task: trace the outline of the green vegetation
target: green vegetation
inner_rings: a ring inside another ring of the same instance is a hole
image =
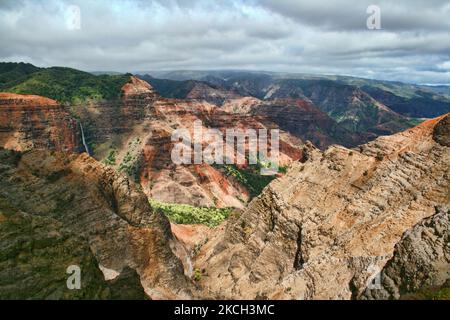
[[[189,93],[194,87],[197,81],[188,80],[184,81],[180,81],[164,79],[157,79],[152,77],[148,75],[144,75],[139,77],[152,85],[158,93],[162,95],[163,97],[170,98],[185,99]]]
[[[215,227],[221,224],[230,214],[232,210],[231,208],[195,207],[190,205],[180,204],[172,204],[164,203],[150,198],[150,203],[153,208],[163,213],[173,222],[179,224],[203,224],[211,227]]]
[[[450,300],[450,281],[447,281],[444,285],[439,288],[430,288],[419,291],[412,294],[408,294],[401,297],[401,299],[408,300]]]
[[[103,163],[107,165],[114,166],[116,163],[116,150],[112,149],[114,150],[110,150],[107,156],[103,161]]]
[[[227,176],[232,176],[248,189],[250,193],[250,197],[253,198],[259,195],[262,191],[276,176],[260,175],[261,168],[266,167],[270,167],[270,163],[264,164],[258,161],[258,163],[254,165],[249,165],[244,168],[240,168],[233,164],[231,165],[223,164],[225,165],[215,165],[217,169],[224,171]],[[279,167],[278,172],[285,174],[287,171],[287,167]]]
[[[251,198],[258,196],[262,191],[274,178],[274,176],[264,176],[260,174],[260,167],[256,165],[251,165],[246,168],[239,168],[235,164],[231,165],[223,165],[219,166],[225,171],[226,176],[232,176],[248,189],[250,193]]]
[[[429,292],[425,293],[425,298],[431,300],[450,300],[450,287],[446,287],[433,292]]]
[[[201,270],[197,269],[195,269],[194,272],[193,279],[197,282],[201,280],[202,278],[202,274]]]
[[[141,168],[141,159],[142,161],[141,153],[137,154],[138,155],[133,155],[129,152],[128,151],[119,167],[119,171],[126,173],[128,176],[132,178],[137,182],[139,181]]]
[[[119,166],[119,171],[126,173],[128,176],[133,178],[138,183],[140,179],[141,168],[142,164],[142,151],[140,148],[141,141],[138,137],[129,142],[128,146],[128,150],[125,156]],[[115,160],[115,153],[111,160]]]
[[[424,122],[424,119],[420,118],[410,118],[409,120],[409,124],[412,126],[416,126]]]
[[[278,168],[278,172],[284,174],[288,173],[287,172],[288,166],[281,166]]]
[[[122,134],[113,132],[108,135],[108,140],[98,139],[94,140],[89,146],[93,152],[97,159],[101,159],[103,163],[113,150],[115,151],[115,160],[117,165],[117,159],[119,152],[123,146],[124,140],[128,138],[128,137]],[[81,117],[85,131],[94,132],[98,131],[98,125],[96,125],[96,121],[89,116]],[[77,106],[72,107],[70,112],[73,114],[77,114],[77,108],[79,112],[81,108]],[[88,145],[90,141],[88,136]]]
[[[375,158],[376,158],[377,161],[382,161],[384,158],[384,156],[382,152],[378,151]]]
[[[110,100],[120,97],[122,86],[129,81],[130,75],[126,74],[122,75],[102,75],[96,76],[89,73],[73,69],[60,67],[45,68],[38,68],[28,64],[0,63],[0,91],[10,92],[22,94],[34,94],[54,99],[62,103],[78,104],[83,102],[88,99],[99,100],[105,99]]]
[[[39,71],[39,68],[34,66],[30,64],[22,63],[0,63],[0,91],[5,91],[4,88],[11,87],[16,85],[26,80],[29,75],[38,71]]]

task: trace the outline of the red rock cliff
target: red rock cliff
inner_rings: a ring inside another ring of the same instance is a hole
[[[31,95],[24,95],[9,93],[0,93],[0,146],[9,149],[20,151],[28,150],[34,148],[73,152],[78,150],[77,123],[56,101],[39,96]]]

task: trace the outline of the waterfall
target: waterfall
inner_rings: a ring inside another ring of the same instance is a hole
[[[84,146],[86,153],[90,156],[89,148],[88,148],[85,138],[85,136],[83,128],[81,121],[79,121],[79,123],[81,131],[82,138],[82,142]]]

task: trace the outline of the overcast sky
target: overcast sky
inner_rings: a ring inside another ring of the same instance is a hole
[[[152,1],[136,0],[0,0],[0,61],[24,61],[40,66],[67,66],[88,71],[127,71],[189,69],[241,69],[351,75],[371,78],[423,83],[450,83],[450,1],[428,0],[397,0],[393,1],[373,0],[338,1],[314,0],[310,1],[294,0],[217,0],[156,0]],[[366,23],[368,17],[367,6],[377,4],[381,11],[381,30],[368,30]],[[76,17],[77,7],[81,14],[79,29]]]

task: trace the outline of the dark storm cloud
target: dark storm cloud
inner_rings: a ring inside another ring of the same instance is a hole
[[[367,7],[371,1],[324,1],[275,0],[225,1],[157,0],[153,1],[135,0],[97,0],[38,0],[4,1],[0,3],[0,38],[3,44],[0,48],[0,60],[32,62],[40,66],[63,65],[88,70],[107,70],[128,71],[147,70],[237,68],[282,71],[347,74],[359,76],[432,83],[450,83],[450,1],[378,1],[381,11],[382,30],[370,30],[366,29]],[[81,30],[72,30],[68,25],[70,4],[78,6],[81,12]]]

